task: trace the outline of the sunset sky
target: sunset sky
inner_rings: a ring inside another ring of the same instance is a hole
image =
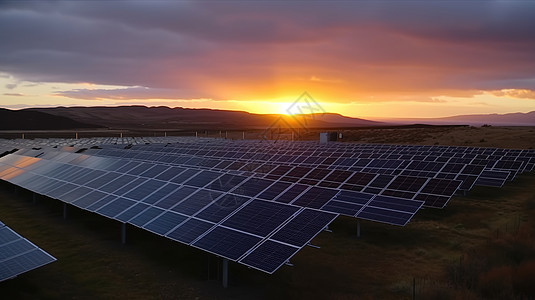
[[[306,90],[327,111],[354,117],[371,118],[436,117],[462,114],[528,112],[535,110],[535,1],[201,1],[96,1],[0,1],[0,107],[12,109],[55,106],[109,106],[139,104],[157,106],[243,110],[256,113],[281,113]]]

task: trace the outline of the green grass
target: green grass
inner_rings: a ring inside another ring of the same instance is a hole
[[[126,245],[120,244],[120,225],[116,222],[71,207],[67,221],[62,219],[62,206],[59,201],[43,198],[33,205],[30,192],[13,193],[11,187],[0,188],[0,220],[57,258],[56,262],[22,275],[17,278],[0,283],[0,294],[5,299],[51,299],[66,298],[89,299],[117,298],[140,299],[352,299],[412,299],[412,278],[417,278],[419,296],[458,297],[462,292],[468,299],[474,295],[468,291],[440,293],[448,287],[448,268],[469,250],[486,244],[496,232],[519,221],[525,222],[531,219],[528,208],[535,208],[535,175],[524,175],[500,189],[477,187],[465,197],[454,197],[445,209],[423,209],[405,228],[361,220],[361,238],[356,238],[356,219],[341,216],[329,226],[333,233],[322,232],[312,243],[322,249],[306,247],[291,259],[294,267],[284,266],[271,276],[236,264],[230,263],[230,287],[225,290],[215,278],[215,260],[203,252],[129,226]],[[207,274],[212,259],[212,280]]]

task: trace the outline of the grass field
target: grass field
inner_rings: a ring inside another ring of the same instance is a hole
[[[68,218],[62,219],[62,204],[54,199],[40,198],[34,205],[31,193],[20,191],[16,194],[13,187],[6,184],[0,185],[0,220],[57,258],[58,261],[10,280],[0,283],[0,294],[3,299],[203,299],[412,299],[414,281],[417,299],[463,299],[496,298],[506,299],[520,295],[505,289],[519,286],[517,274],[522,270],[527,278],[535,278],[531,269],[522,266],[535,262],[535,175],[525,174],[508,183],[501,189],[477,187],[464,196],[454,197],[445,209],[422,209],[406,227],[397,227],[361,220],[361,238],[356,238],[356,219],[340,217],[331,224],[332,233],[323,232],[311,242],[322,249],[306,247],[291,260],[293,267],[284,266],[271,276],[231,262],[229,274],[229,288],[223,289],[217,278],[217,259],[203,252],[129,226],[126,246],[120,243],[120,223],[70,207]],[[519,137],[502,128],[492,139],[490,131],[485,131],[490,144],[505,145],[510,136]],[[439,133],[424,133],[442,141],[459,134],[458,130],[474,130],[469,128],[458,128]],[[528,127],[522,130],[522,148],[529,148],[534,142]],[[504,286],[494,283],[495,278],[506,278],[513,282]],[[484,263],[479,261],[478,256],[487,258]],[[477,140],[481,136],[475,135],[470,140]],[[497,291],[492,290],[493,286],[502,287]]]

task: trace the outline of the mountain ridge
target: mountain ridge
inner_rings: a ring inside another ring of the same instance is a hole
[[[39,108],[24,109],[30,111],[36,111],[58,116],[64,116],[80,122],[90,122],[110,128],[121,129],[143,128],[148,129],[172,129],[195,128],[243,129],[248,128],[252,129],[265,128],[274,125],[277,121],[282,120],[288,125],[296,127],[325,128],[348,127],[377,126],[384,124],[380,122],[348,117],[332,113],[290,116],[274,114],[255,114],[243,111],[218,110],[203,108],[199,109],[185,108],[180,107],[172,108],[164,106],[156,106],[150,107],[138,105],[134,106],[103,106],[85,107],[81,106],[71,107]]]

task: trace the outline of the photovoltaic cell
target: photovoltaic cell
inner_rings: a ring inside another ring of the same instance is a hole
[[[336,218],[336,214],[309,209],[303,209],[297,216],[287,223],[274,234],[271,239],[296,246],[297,247],[303,247],[322,230]]]
[[[160,235],[164,235],[178,225],[185,221],[188,217],[180,214],[168,211],[154,219],[146,225],[144,226],[144,230],[145,229]]]
[[[191,216],[218,198],[223,193],[206,190],[199,190],[172,208],[172,210],[180,213],[186,215]]]
[[[187,244],[189,244],[195,240],[201,235],[208,231],[208,230],[214,226],[214,224],[201,220],[193,218],[189,218],[186,222],[182,223],[179,227],[175,229],[166,235],[167,237],[180,242]]]
[[[260,236],[266,236],[271,232],[282,224],[300,209],[298,207],[290,206],[274,202],[270,202],[259,200],[253,200],[221,224],[223,225],[238,230],[254,234]]]
[[[271,240],[267,240],[258,247],[242,259],[239,261],[242,263],[265,272],[272,274],[290,259],[296,252],[300,250],[299,248]]]
[[[229,259],[235,261],[245,254],[249,250],[261,241],[261,238],[249,234],[218,226],[196,241],[192,245],[206,251]]]
[[[195,215],[198,218],[215,223],[219,222],[239,208],[241,205],[250,199],[246,197],[229,194],[226,194],[211,204]]]
[[[325,205],[328,201],[335,197],[338,192],[338,190],[331,189],[318,187],[312,187],[294,201],[293,200],[292,204],[304,207],[314,208],[318,209]]]

